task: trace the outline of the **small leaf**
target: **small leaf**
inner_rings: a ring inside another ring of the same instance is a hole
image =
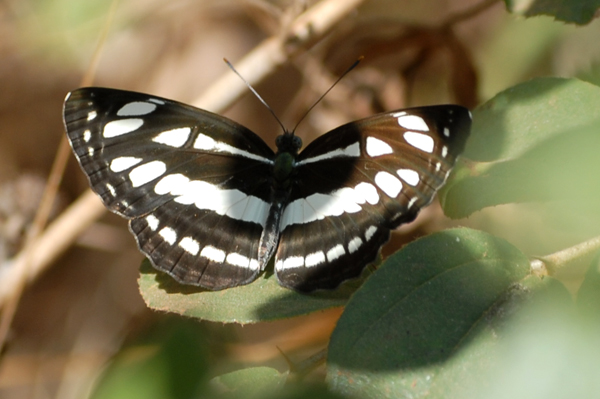
[[[508,10],[513,13],[529,17],[541,15],[553,16],[557,20],[569,23],[573,23],[581,25],[589,23],[594,17],[596,11],[600,6],[600,1],[596,0],[549,0],[541,1],[519,0],[505,0]]]
[[[472,334],[480,324],[488,324],[491,310],[498,314],[513,286],[527,275],[530,263],[521,252],[506,241],[478,231],[461,228],[434,234],[411,243],[388,259],[355,294],[349,302],[332,335],[328,356],[328,379],[337,391],[375,397],[379,395],[392,398],[423,395],[430,389],[436,366],[445,361],[473,338]]]
[[[251,284],[219,291],[207,291],[194,286],[184,285],[179,284],[169,276],[154,269],[146,259],[140,267],[141,274],[138,282],[141,293],[148,307],[157,310],[176,313],[187,316],[211,321],[246,324],[288,318],[330,308],[343,306],[349,297],[358,285],[359,281],[351,281],[334,291],[320,292],[312,294],[301,294],[279,286],[274,275],[267,273]]]

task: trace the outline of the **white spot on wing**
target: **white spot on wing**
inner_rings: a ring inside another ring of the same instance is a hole
[[[152,139],[152,141],[174,147],[178,148],[183,146],[187,141],[191,132],[191,128],[187,127],[182,128],[178,128],[162,132]]]
[[[358,237],[354,237],[348,244],[348,249],[350,254],[351,254],[357,251],[363,243],[362,239],[361,238],[357,236]]]
[[[156,104],[163,105],[166,103],[162,100],[154,98],[150,98],[150,99],[147,100],[154,103]]]
[[[407,183],[413,187],[419,184],[420,179],[419,175],[416,171],[409,169],[398,169],[397,172],[398,176],[402,179]]]
[[[370,241],[371,239],[374,235],[377,230],[377,227],[375,226],[371,226],[366,230],[365,235],[365,237],[367,241]]]
[[[406,114],[404,115],[398,116],[397,120],[399,125],[408,130],[429,131],[429,128],[426,122],[420,117],[416,115],[410,115]]]
[[[416,148],[428,153],[432,153],[434,148],[434,142],[433,138],[425,134],[414,132],[404,132],[404,139],[411,145]]]
[[[109,183],[106,183],[106,187],[112,196],[115,197],[116,195],[116,191],[113,185]]]
[[[293,256],[283,260],[283,261],[280,266],[280,269],[295,268],[301,267],[304,266],[304,257],[300,256]]]
[[[443,135],[446,137],[450,137],[450,130],[446,127],[444,127],[443,131]]]
[[[91,131],[88,129],[86,129],[83,134],[83,139],[86,143],[90,141],[91,137]]]
[[[305,257],[305,259],[304,263],[306,267],[313,267],[318,265],[324,263],[326,259],[323,251],[319,251],[310,254]]]
[[[110,169],[114,172],[121,172],[130,168],[136,165],[142,161],[142,158],[132,157],[119,157],[112,160],[110,164]]]
[[[257,259],[250,259],[249,268],[252,270],[258,270],[260,269],[260,265]]]
[[[376,188],[370,183],[363,182],[355,186],[354,190],[356,194],[365,199],[361,202],[356,201],[361,204],[365,201],[372,205],[374,205],[379,202],[379,195]]]
[[[302,224],[323,219],[329,216],[339,216],[343,213],[356,213],[363,209],[359,204],[365,202],[364,196],[359,195],[353,188],[343,188],[328,194],[316,193],[304,198],[300,198],[288,204],[284,211],[281,226],[281,231],[290,224]]]
[[[417,200],[417,197],[412,197],[407,206],[408,210],[409,209],[414,205]]]
[[[153,215],[149,215],[145,218],[149,228],[153,231],[156,231],[159,225],[159,220]]]
[[[95,111],[91,111],[88,113],[87,120],[88,122],[91,121],[97,117],[97,112]]]
[[[168,243],[172,245],[176,242],[177,238],[177,234],[176,233],[172,228],[168,227],[164,227],[164,228],[160,230],[158,234]]]
[[[385,142],[377,138],[373,137],[367,137],[366,142],[366,151],[369,156],[374,157],[380,156],[393,153],[393,150],[391,146]]]
[[[222,250],[216,248],[212,246],[205,246],[202,250],[200,254],[200,256],[204,257],[210,260],[218,263],[222,263],[225,259],[226,257],[226,253]]]
[[[88,155],[89,157],[93,157],[95,152],[94,148],[90,146],[88,148]]]
[[[134,187],[138,187],[143,185],[161,176],[166,170],[166,163],[159,161],[153,161],[148,163],[138,166],[132,170],[129,174],[129,178],[133,186]]]
[[[232,265],[245,268],[248,268],[250,264],[250,260],[249,258],[238,253],[229,253],[226,258],[226,262]]]
[[[135,118],[127,119],[118,120],[107,123],[104,127],[103,132],[103,136],[106,138],[110,138],[133,132],[143,125],[143,119]]]
[[[173,201],[183,204],[193,204],[200,209],[214,211],[220,215],[225,215],[234,219],[256,223],[265,226],[270,204],[257,197],[248,195],[238,190],[233,189],[227,190],[220,189],[216,186],[209,183],[196,180],[190,180],[182,174],[171,174],[162,178],[155,186],[154,191],[160,195],[170,194],[176,197]]]
[[[443,146],[442,149],[441,156],[445,158],[448,154],[448,148],[447,146]]]
[[[326,256],[328,261],[331,262],[338,258],[342,256],[346,253],[344,246],[341,244],[339,244],[335,246],[328,250]]]
[[[215,139],[204,134],[199,134],[194,142],[193,147],[199,150],[202,150],[228,153],[233,155],[237,155],[269,164],[274,162],[270,159],[266,158],[235,147],[223,142],[216,141]]]
[[[156,185],[154,189],[155,193],[161,195],[169,193],[175,194],[174,193],[183,186],[185,186],[189,182],[188,178],[181,174],[171,174],[162,178]]]
[[[200,245],[198,241],[188,236],[186,236],[177,244],[187,252],[194,256],[198,254],[200,249]]]
[[[342,149],[338,149],[310,158],[305,159],[297,163],[298,166],[310,163],[317,162],[322,160],[335,158],[340,157],[360,157],[360,143],[356,142]]]
[[[402,184],[400,180],[391,174],[384,171],[379,171],[375,177],[375,182],[381,190],[391,198],[396,198],[400,192],[402,188]]]
[[[151,103],[147,102],[132,102],[125,105],[117,111],[117,116],[137,116],[146,115],[152,112],[157,108],[156,104]]]

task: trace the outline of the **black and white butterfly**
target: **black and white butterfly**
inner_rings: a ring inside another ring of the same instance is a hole
[[[274,254],[275,273],[280,285],[301,291],[336,288],[343,281],[359,276],[366,265],[375,260],[382,245],[389,239],[390,231],[401,224],[414,220],[420,209],[428,205],[449,174],[470,133],[471,118],[468,109],[455,105],[428,106],[387,112],[341,126],[316,139],[300,152],[301,140],[291,132],[285,132],[276,139],[277,153],[252,131],[224,117],[174,101],[146,94],[103,88],[82,88],[68,94],[64,106],[64,121],[71,146],[92,187],[108,209],[126,218],[141,250],[156,268],[169,274],[179,282],[218,290],[250,283],[258,277]]]

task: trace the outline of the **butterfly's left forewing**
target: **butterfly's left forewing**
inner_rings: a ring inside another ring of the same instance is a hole
[[[275,265],[277,277],[282,285],[302,291],[334,288],[347,279],[357,277],[368,263],[375,260],[380,248],[389,238],[390,230],[415,218],[421,208],[429,204],[446,179],[458,156],[463,150],[470,131],[471,118],[468,110],[460,106],[443,105],[407,109],[378,115],[342,126],[320,137],[308,145],[299,155],[296,164],[296,176],[289,203],[282,217],[281,234]]]
[[[257,262],[258,243],[268,214],[270,185],[269,179],[274,153],[256,134],[229,119],[177,102],[140,93],[100,88],[83,88],[70,93],[64,104],[64,119],[69,140],[79,162],[94,190],[110,210],[130,219],[130,229],[136,237],[139,247],[150,259],[155,267],[170,274],[182,283],[199,285],[211,289],[219,289],[248,283],[256,278],[264,266]]]

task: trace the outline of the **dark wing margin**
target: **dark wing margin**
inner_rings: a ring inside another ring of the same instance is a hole
[[[175,101],[140,93],[103,88],[81,88],[69,94],[64,103],[64,121],[69,141],[80,165],[87,176],[91,186],[108,209],[130,220],[130,229],[135,236],[141,251],[148,256],[155,268],[167,272],[180,282],[215,290],[248,283],[256,278],[264,266],[257,264],[257,247],[268,208],[269,183],[268,178],[274,153],[256,134],[229,119]]]
[[[359,276],[366,265],[376,259],[381,246],[389,239],[390,231],[400,225],[414,220],[421,208],[429,204],[448,176],[459,154],[463,151],[470,132],[471,116],[466,108],[453,105],[442,105],[399,110],[377,115],[341,126],[312,142],[298,157],[297,177],[289,204],[285,210],[282,220],[280,244],[276,256],[276,273],[281,285],[301,291],[335,288],[345,280]]]

